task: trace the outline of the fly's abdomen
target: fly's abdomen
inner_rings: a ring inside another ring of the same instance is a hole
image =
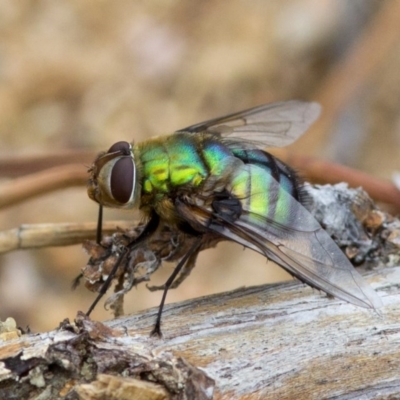
[[[295,204],[292,199],[300,200],[301,194],[296,176],[287,166],[269,154],[260,150],[252,150],[236,149],[232,152],[243,161],[244,165],[236,170],[232,182],[231,190],[232,194],[239,198],[242,203],[243,209],[248,212],[252,223],[256,223],[266,219],[258,219],[257,215],[278,223],[287,224],[291,219],[296,217],[292,205]]]
[[[282,187],[284,189],[297,200],[301,202],[301,191],[299,190],[300,184],[298,178],[292,169],[270,154],[264,151],[256,149],[252,150],[240,149],[233,149],[232,152],[246,164],[250,164],[255,165],[261,168],[271,175]]]

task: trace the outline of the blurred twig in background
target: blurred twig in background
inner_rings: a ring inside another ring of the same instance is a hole
[[[87,178],[87,173],[81,165],[73,165],[57,166],[43,171],[21,177],[7,183],[1,184],[0,208],[14,205],[32,198],[41,195],[54,191],[67,188],[73,186],[82,186],[86,184]]]
[[[27,155],[21,156],[15,155],[11,157],[1,157],[0,162],[0,178],[16,178],[25,175],[30,174],[54,167],[69,164],[76,164],[78,169],[78,165],[82,171],[91,164],[97,153],[93,151],[71,150],[67,149],[64,151],[55,151],[49,152],[43,155],[34,155],[36,156]]]
[[[303,178],[312,183],[324,184],[328,183],[333,184],[341,182],[347,182],[349,186],[354,188],[361,187],[376,201],[382,202],[391,205],[391,213],[400,213],[400,191],[392,182],[378,178],[358,170],[334,163],[310,157],[302,156],[285,149],[275,149],[271,152],[276,155],[281,159],[298,170]]]
[[[400,212],[400,192],[393,183],[372,176],[354,169],[314,158],[301,156],[286,149],[273,149],[271,152],[282,160],[298,170],[303,177],[312,183],[331,183],[346,182],[352,187],[363,187],[373,199],[389,204],[393,206],[393,212]],[[5,207],[12,206],[35,197],[54,191],[74,186],[85,186],[89,175],[81,165],[71,165],[67,164],[47,169],[43,171],[21,177],[0,186],[0,209]],[[58,161],[45,155],[42,161],[39,157],[34,161],[41,165],[48,165]],[[13,169],[17,171],[23,170],[15,161]],[[29,164],[23,160],[23,169],[29,169]],[[74,158],[72,152],[70,158]]]

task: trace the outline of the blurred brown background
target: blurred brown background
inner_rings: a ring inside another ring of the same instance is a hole
[[[152,136],[170,132],[196,122],[264,103],[292,99],[319,100],[325,109],[321,122],[294,146],[295,151],[345,164],[389,180],[393,172],[400,169],[400,2],[376,0],[356,0],[212,1],[106,1],[72,0],[67,2],[2,0],[0,4],[0,155],[1,159],[75,150],[105,150],[118,140],[140,141]],[[88,260],[80,246],[8,253],[0,257],[0,320],[12,315],[21,327],[29,324],[34,332],[52,328],[65,317],[73,318],[78,310],[86,310],[96,295],[82,287],[71,293],[71,282]],[[168,302],[270,281],[286,279],[286,274],[260,256],[233,244],[220,244],[217,249],[208,251],[201,255],[197,268],[179,289],[168,293]],[[27,223],[95,221],[98,207],[87,198],[85,187],[76,187],[52,193],[22,204],[0,210],[0,228],[6,230]],[[126,297],[125,309],[127,313],[159,304],[161,293],[149,293],[143,285]],[[172,265],[165,265],[151,283],[161,284],[172,271]],[[106,210],[106,219],[132,219],[132,213]],[[111,318],[111,313],[104,310],[101,303],[92,315],[99,319]],[[10,181],[6,171],[0,171],[0,185]],[[91,160],[81,167],[86,170]]]

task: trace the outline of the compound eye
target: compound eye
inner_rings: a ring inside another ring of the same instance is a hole
[[[124,141],[121,141],[116,143],[111,146],[107,153],[121,152],[124,155],[129,155],[130,153],[130,145],[129,143]]]
[[[134,164],[132,158],[128,157],[124,157],[116,161],[112,169],[110,181],[110,186],[111,194],[115,200],[122,204],[128,203],[132,195],[134,189],[135,179],[135,169]],[[125,142],[118,142],[121,143],[127,143]]]

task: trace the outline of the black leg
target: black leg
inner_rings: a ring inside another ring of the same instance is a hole
[[[103,210],[103,206],[99,205],[98,219],[97,223],[96,234],[96,242],[99,246],[101,244],[102,232],[102,228]],[[78,287],[83,276],[81,272],[73,281],[71,286],[73,291],[74,290]]]
[[[174,289],[178,288],[183,281],[189,276],[191,272],[194,268],[196,264],[196,262],[200,249],[197,249],[196,253],[192,253],[191,257],[188,259],[184,267],[171,285],[169,289]],[[149,291],[164,290],[165,288],[165,284],[157,286],[158,285],[146,285],[146,287]]]
[[[193,253],[197,252],[202,242],[200,237],[193,245],[185,255],[179,262],[175,268],[173,272],[166,282],[164,286],[164,290],[160,304],[155,325],[151,332],[151,336],[157,336],[162,337],[161,328],[161,321],[162,313],[168,290],[181,270],[187,262]]]
[[[86,316],[89,316],[97,304],[107,291],[120,265],[122,260],[125,256],[127,252],[127,248],[124,248],[114,266],[103,285],[102,285],[98,294],[95,300],[90,307],[86,313]]]
[[[73,279],[71,286],[71,289],[74,290],[80,285],[80,282],[83,277],[83,273],[80,273],[77,277]]]
[[[101,243],[102,235],[102,229],[103,211],[103,207],[100,203],[99,208],[98,219],[97,223],[96,238],[96,243],[99,244]]]
[[[153,233],[154,233],[157,228],[159,224],[159,216],[153,212],[148,223],[138,237],[134,240],[127,246],[124,248],[114,266],[103,285],[101,287],[99,293],[87,312],[86,315],[89,316],[92,311],[97,304],[107,291],[123,259],[130,250],[134,247],[139,244]]]

